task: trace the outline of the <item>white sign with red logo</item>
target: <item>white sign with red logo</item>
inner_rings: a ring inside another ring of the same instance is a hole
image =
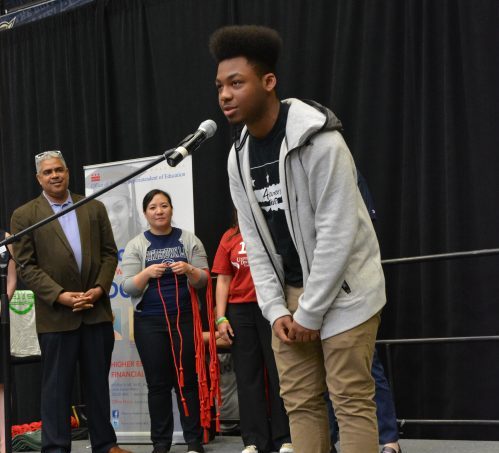
[[[106,205],[118,249],[118,265],[110,296],[114,317],[115,343],[110,373],[111,417],[119,442],[150,442],[150,423],[147,401],[147,389],[140,359],[134,342],[133,325],[133,310],[129,297],[119,286],[122,280],[121,261],[124,249],[128,241],[148,228],[143,214],[142,203],[144,195],[152,189],[160,189],[170,194],[174,208],[172,225],[194,232],[194,213],[191,157],[187,157],[178,166],[171,168],[165,160],[97,198]],[[90,195],[100,190],[157,159],[157,156],[139,159],[87,166],[84,167],[86,196]],[[174,441],[182,442],[183,438],[174,399],[175,430]]]

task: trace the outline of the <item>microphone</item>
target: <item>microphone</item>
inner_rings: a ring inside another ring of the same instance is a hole
[[[209,119],[210,120],[203,121],[196,132],[186,137],[179,145],[166,159],[167,162],[170,167],[175,167],[188,155],[194,151],[207,139],[213,136],[217,129],[217,125],[213,120]]]

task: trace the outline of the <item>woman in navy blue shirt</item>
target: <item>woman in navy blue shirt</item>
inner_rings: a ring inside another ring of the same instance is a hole
[[[154,447],[153,453],[167,453],[171,447],[173,431],[173,421],[171,389],[175,388],[184,438],[188,445],[188,452],[203,453],[202,434],[195,357],[193,310],[189,287],[200,288],[206,286],[208,275],[208,266],[206,252],[201,242],[194,234],[172,226],[173,208],[170,195],[158,188],[146,194],[143,201],[143,211],[150,228],[133,239],[126,246],[122,263],[124,278],[121,286],[131,296],[134,307],[134,335],[139,355],[142,361],[148,388],[148,399],[151,422],[151,437]]]

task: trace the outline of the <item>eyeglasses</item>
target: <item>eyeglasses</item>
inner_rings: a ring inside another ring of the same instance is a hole
[[[35,161],[37,161],[45,157],[56,157],[61,158],[62,156],[62,152],[58,150],[48,150],[50,151],[45,151],[35,155]]]

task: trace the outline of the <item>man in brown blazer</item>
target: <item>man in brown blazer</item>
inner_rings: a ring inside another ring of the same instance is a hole
[[[42,424],[42,453],[65,453],[71,451],[70,411],[73,382],[78,361],[84,390],[92,449],[93,453],[124,453],[116,444],[116,436],[110,421],[110,403],[108,378],[114,341],[111,306],[108,295],[117,265],[117,250],[107,213],[102,203],[94,200],[23,236],[14,246],[14,255],[23,268],[18,268],[19,276],[36,295],[36,320],[42,357],[42,383],[41,402]],[[15,210],[11,220],[11,232],[17,233],[80,200],[82,196],[68,192],[69,172],[61,151],[46,151],[35,156],[37,178],[43,190],[41,195]]]

